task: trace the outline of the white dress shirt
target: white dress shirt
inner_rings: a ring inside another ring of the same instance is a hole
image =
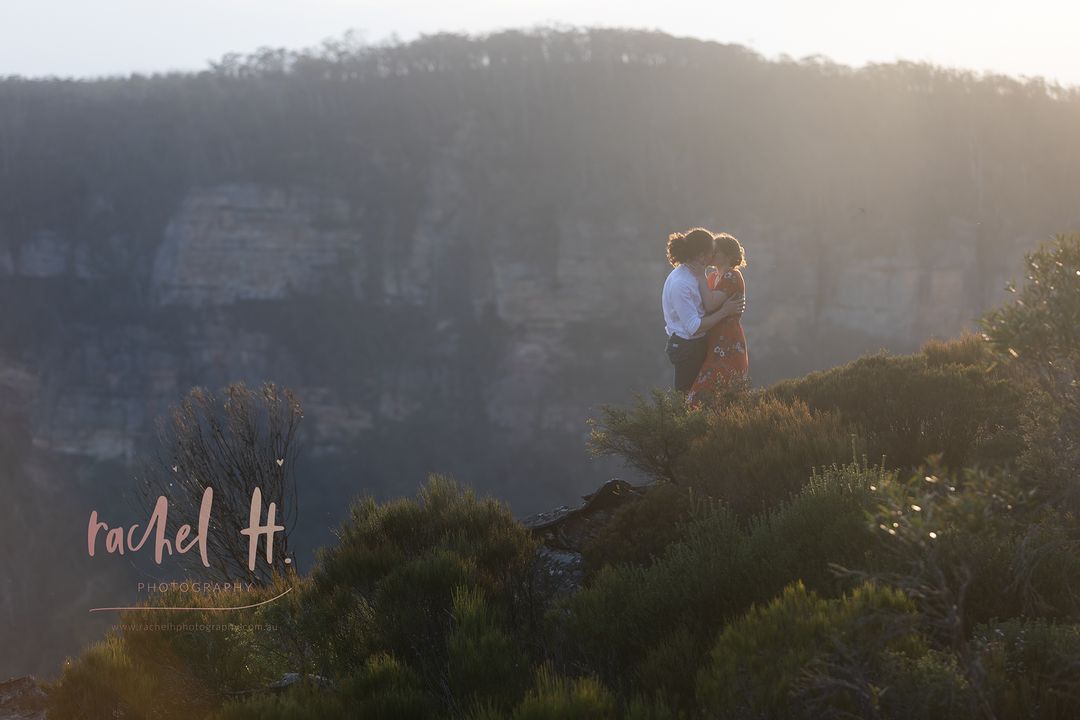
[[[698,332],[705,312],[697,279],[687,266],[680,264],[669,273],[665,282],[662,293],[662,304],[665,322],[665,329],[668,335],[676,334],[685,339],[694,339],[705,336],[705,332]]]

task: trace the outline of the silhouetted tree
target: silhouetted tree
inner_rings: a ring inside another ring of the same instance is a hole
[[[160,497],[167,498],[169,538],[181,524],[192,526],[192,537],[197,530],[201,503],[206,488],[212,488],[213,498],[207,542],[209,568],[203,566],[194,549],[181,557],[184,565],[201,576],[221,581],[268,581],[275,571],[284,572],[291,562],[288,538],[296,519],[297,493],[294,471],[296,433],[302,414],[301,405],[290,390],[266,381],[256,394],[240,381],[227,386],[220,397],[202,387],[192,388],[179,406],[172,408],[168,418],[158,417],[155,422],[160,446],[154,459],[145,463],[137,490],[145,510],[150,513]],[[255,570],[249,569],[249,537],[240,532],[249,526],[249,514],[256,488],[262,496],[258,524],[267,525],[270,503],[275,505],[275,523],[285,528],[273,535],[272,564],[265,561],[266,535],[258,538]]]

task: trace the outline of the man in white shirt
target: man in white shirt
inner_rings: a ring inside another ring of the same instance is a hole
[[[732,298],[711,314],[706,314],[699,284],[704,278],[706,265],[713,255],[713,234],[703,228],[695,228],[685,233],[672,233],[668,239],[668,258],[673,267],[665,282],[662,293],[662,305],[668,339],[666,352],[674,368],[674,388],[684,392],[690,389],[707,355],[706,332],[725,317],[734,314],[741,314],[745,308],[745,298]]]

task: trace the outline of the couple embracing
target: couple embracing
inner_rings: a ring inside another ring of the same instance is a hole
[[[698,405],[732,384],[746,377],[748,372],[748,351],[740,319],[745,309],[745,283],[740,269],[746,265],[744,250],[737,239],[726,233],[715,234],[699,226],[684,233],[671,233],[667,243],[667,257],[673,268],[666,279],[662,294],[662,304],[668,338],[667,355],[674,368],[674,388],[687,393],[687,403]]]

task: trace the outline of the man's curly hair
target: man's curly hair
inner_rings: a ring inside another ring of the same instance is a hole
[[[709,254],[713,251],[714,235],[705,228],[697,227],[689,230],[684,233],[676,232],[669,234],[667,244],[667,259],[673,267],[686,263],[703,253]]]

